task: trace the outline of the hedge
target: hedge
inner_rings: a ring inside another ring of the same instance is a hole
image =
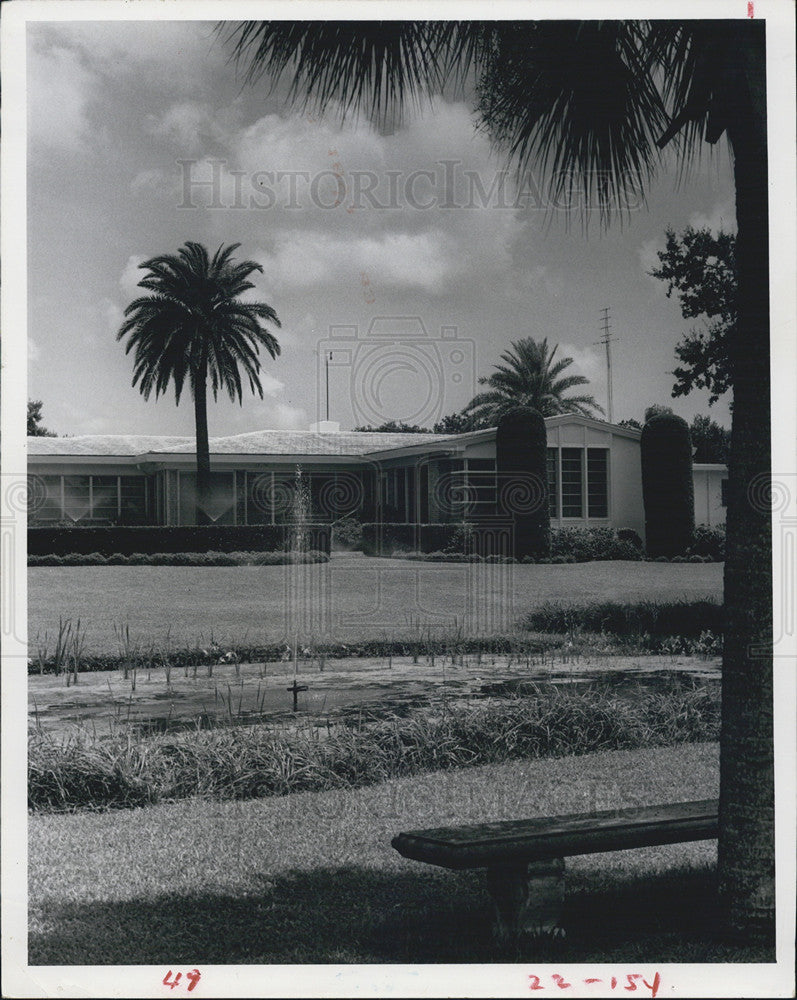
[[[221,552],[135,553],[128,555],[115,553],[107,557],[97,552],[86,554],[79,553],[36,555],[28,555],[28,566],[178,566],[201,567],[226,566],[272,566],[299,563],[314,563],[327,562],[330,556],[323,552],[310,550],[299,553],[278,551],[256,552]]]
[[[28,553],[32,556],[98,553],[103,556],[157,553],[200,552],[283,551],[292,549],[292,525],[281,525],[201,526],[155,526],[137,527],[123,526],[101,527],[32,527],[28,529]],[[330,524],[313,524],[307,526],[306,548],[330,553]]]
[[[695,528],[691,437],[687,422],[673,414],[660,414],[647,421],[641,434],[641,465],[647,554],[652,558],[685,554],[692,540]]]
[[[544,419],[538,410],[528,407],[518,407],[503,413],[499,420],[496,435],[496,465],[499,489],[498,507],[502,514],[514,523],[512,555],[519,560],[528,557],[539,558],[549,556],[551,543],[547,470],[547,434]]]

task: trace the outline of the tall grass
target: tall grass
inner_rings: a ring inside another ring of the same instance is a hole
[[[83,731],[60,743],[37,731],[29,741],[29,806],[38,810],[126,807],[196,795],[240,799],[287,794],[291,792],[365,786],[399,776],[519,759],[551,757],[714,740],[719,732],[719,697],[712,689],[674,681],[669,690],[632,702],[598,685],[579,692],[540,688],[530,697],[467,708],[449,707],[443,712],[433,706],[407,716],[352,726],[341,723],[321,734],[320,728],[271,730],[265,727],[196,730],[141,739],[129,735],[98,738]]]

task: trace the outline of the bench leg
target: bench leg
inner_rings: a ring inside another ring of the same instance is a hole
[[[564,899],[564,859],[558,858],[553,860],[492,867],[487,870],[487,884],[496,908],[495,934],[501,939],[514,939],[524,934],[545,934],[564,937],[564,931],[561,925],[561,916]]]

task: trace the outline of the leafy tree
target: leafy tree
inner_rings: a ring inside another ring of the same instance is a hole
[[[618,426],[622,426],[631,428],[641,430],[643,425],[640,422],[633,418],[630,418],[619,421]]]
[[[355,431],[403,433],[422,433],[455,434],[488,427],[492,425],[461,413],[453,413],[445,416],[435,423],[431,431],[427,428],[393,420],[388,421],[378,426],[366,425],[355,427]]]
[[[588,384],[588,380],[581,375],[562,373],[573,364],[573,358],[565,357],[553,363],[558,345],[549,350],[546,338],[536,343],[531,337],[512,342],[511,349],[501,355],[502,364],[497,365],[494,373],[479,378],[479,384],[490,387],[488,391],[477,394],[464,409],[464,414],[473,414],[474,418],[488,426],[497,424],[502,414],[520,406],[537,410],[543,417],[572,412],[592,417],[594,411],[604,412],[591,395],[564,395],[573,388]]]
[[[715,237],[709,229],[688,227],[679,238],[670,228],[666,232],[666,249],[657,253],[661,264],[648,273],[667,282],[667,297],[676,292],[684,319],[703,318],[703,329],[693,328],[676,347],[676,355],[684,365],[675,369],[676,382],[673,388],[673,396],[685,395],[694,389],[708,389],[710,405],[731,388],[732,378],[729,345],[735,334],[737,319],[737,293],[736,236],[721,231]]]
[[[355,427],[353,431],[364,432],[410,433],[430,433],[429,428],[424,428],[418,425],[412,425],[402,422],[391,420],[378,426],[366,425]]]
[[[57,436],[54,432],[49,430],[41,424],[42,416],[41,412],[43,404],[41,400],[28,400],[27,405],[27,436],[46,436],[53,437]]]
[[[695,449],[694,462],[701,463],[714,463],[727,464],[730,456],[731,436],[730,431],[717,423],[707,416],[696,415],[690,426],[692,444]]]
[[[291,76],[289,98],[324,108],[335,99],[343,115],[362,109],[375,120],[389,120],[406,101],[474,75],[479,82],[479,115],[483,126],[506,151],[522,178],[533,163],[547,176],[553,207],[578,196],[587,207],[597,207],[603,223],[639,201],[661,161],[660,150],[673,144],[682,168],[706,142],[714,145],[725,135],[731,152],[736,194],[737,324],[727,338],[734,403],[728,489],[718,869],[719,891],[727,930],[748,939],[756,934],[771,942],[774,934],[774,791],[772,658],[763,652],[772,646],[771,565],[771,505],[756,499],[770,476],[768,196],[765,22],[761,19],[740,18],[684,21],[296,22],[244,22],[226,29],[251,83],[267,72],[274,82],[286,72]]]
[[[434,424],[433,429],[434,433],[449,434],[464,433],[470,431],[484,429],[490,426],[489,422],[475,418],[472,414],[458,413],[454,413],[445,416]]]
[[[207,406],[208,379],[215,400],[220,389],[226,390],[232,400],[242,402],[242,370],[251,391],[264,398],[259,376],[260,369],[259,350],[263,346],[273,360],[280,352],[279,342],[261,323],[281,325],[273,308],[265,303],[244,301],[239,297],[254,287],[249,276],[264,269],[250,260],[235,262],[232,255],[241,244],[221,245],[211,259],[204,245],[187,241],[175,255],[158,255],[139,265],[147,273],[138,284],[151,294],[135,299],[125,310],[126,318],[117,335],[117,340],[127,339],[125,353],[134,352],[133,386],[137,385],[146,400],[154,389],[156,399],[173,383],[177,405],[187,381],[195,407],[197,483],[196,495],[197,523],[206,523],[210,488],[210,463]]]
[[[653,404],[646,408],[644,415],[644,422],[646,423],[656,416],[665,415],[672,415],[674,411],[669,407],[659,404]]]

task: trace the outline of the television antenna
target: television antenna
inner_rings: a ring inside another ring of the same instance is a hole
[[[596,345],[601,345],[605,346],[606,354],[607,376],[607,417],[609,423],[613,423],[613,397],[612,374],[611,344],[619,339],[610,335],[611,326],[609,312],[611,307],[604,307],[601,311],[602,315],[601,319],[602,323],[601,331],[603,335],[601,340],[593,343]]]

